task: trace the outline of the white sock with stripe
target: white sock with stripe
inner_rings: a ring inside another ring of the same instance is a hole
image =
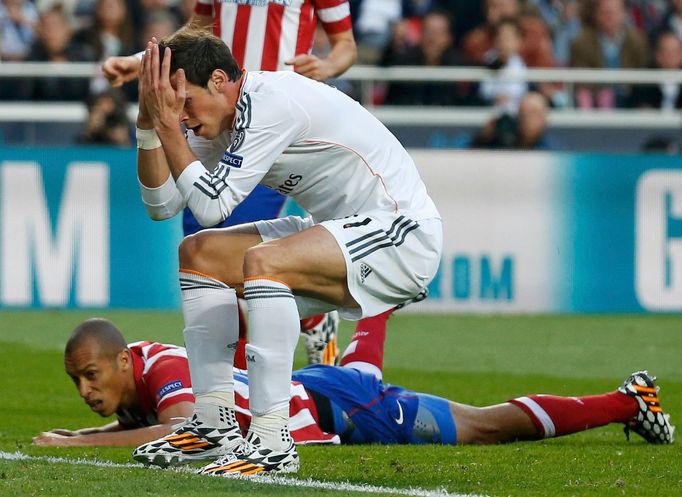
[[[249,310],[249,342],[246,347],[246,351],[249,379],[249,391],[250,409],[253,415],[250,431],[260,437],[264,446],[278,451],[289,447],[288,418],[293,358],[300,331],[299,316],[297,306],[290,288],[285,284],[265,278],[252,278],[244,282],[244,294]]]
[[[222,417],[214,406],[220,406],[235,409],[233,369],[234,355],[238,338],[239,324],[236,291],[216,279],[198,274],[180,271],[180,279],[182,294],[182,304],[185,326],[183,334],[188,356],[193,391],[196,397],[195,412],[200,419],[208,424],[219,421]]]

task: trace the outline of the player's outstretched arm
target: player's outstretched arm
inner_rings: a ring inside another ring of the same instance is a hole
[[[138,77],[140,69],[140,59],[134,55],[128,56],[113,56],[106,59],[102,66],[102,71],[104,75],[113,87],[119,87],[125,83],[133,80]]]
[[[193,408],[193,402],[180,402],[170,406],[157,414],[160,424],[142,428],[128,429],[117,421],[98,428],[89,428],[72,431],[59,429],[48,432],[44,432],[33,438],[33,444],[41,446],[136,446],[163,437],[173,431],[173,426],[191,415]]]
[[[351,30],[346,31],[329,35],[329,40],[332,48],[329,54],[324,58],[320,58],[314,55],[308,54],[300,54],[285,63],[288,65],[293,65],[296,72],[300,74],[315,80],[322,81],[338,76],[346,71],[357,60],[357,50],[354,38]]]
[[[120,87],[125,83],[133,80],[139,77],[141,64],[141,54],[136,55],[122,56],[112,56],[107,58],[102,65],[103,74],[110,83],[112,87]],[[190,23],[208,28],[213,22],[212,17],[193,13]]]

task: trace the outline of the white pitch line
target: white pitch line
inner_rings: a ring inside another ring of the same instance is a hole
[[[445,489],[431,490],[416,488],[403,489],[363,484],[355,484],[348,482],[328,482],[309,479],[301,479],[279,476],[260,476],[256,477],[241,477],[252,483],[278,485],[295,487],[360,492],[371,494],[403,495],[413,497],[487,497],[479,494],[458,494],[448,493]],[[47,456],[31,456],[17,451],[12,453],[0,451],[0,460],[21,461],[44,461],[50,463],[55,463],[92,466],[108,468],[144,468],[156,470],[160,470],[160,468],[145,466],[141,464],[127,463],[117,463],[110,461],[83,459],[75,459]],[[178,472],[195,473],[196,469],[185,466],[179,466],[171,470]]]

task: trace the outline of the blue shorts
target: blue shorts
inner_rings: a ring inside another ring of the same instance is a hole
[[[229,217],[213,228],[221,228],[268,219],[273,219],[278,217],[285,201],[287,198],[275,190],[259,185],[234,209]],[[185,236],[192,234],[204,229],[196,220],[189,209],[185,207],[183,215],[183,231]]]
[[[373,443],[392,444],[456,444],[456,427],[450,411],[450,402],[445,399],[404,389],[398,386],[386,385],[372,375],[350,368],[314,365],[293,372],[293,380],[300,382],[306,389],[329,400],[333,419],[333,427],[323,426],[327,431],[331,430],[340,436],[342,443],[361,444]]]

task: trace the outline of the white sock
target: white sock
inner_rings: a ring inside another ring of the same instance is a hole
[[[249,432],[258,436],[261,440],[262,446],[275,450],[282,451],[287,449],[294,443],[288,428],[289,412],[289,407],[285,408],[287,409],[275,411],[259,416],[254,415],[250,425]]]
[[[192,273],[180,271],[180,280],[182,292],[182,303],[185,326],[184,339],[187,351],[193,391],[196,397],[195,412],[201,419],[201,414],[208,411],[201,405],[224,406],[234,409],[234,388],[233,371],[234,355],[238,338],[239,326],[236,294],[234,290],[218,280]]]
[[[209,427],[214,428],[228,428],[238,425],[234,408],[234,396],[222,394],[213,393],[211,394],[201,394],[196,396],[196,401],[194,407],[194,413],[200,421]]]
[[[255,416],[263,415],[277,411],[288,410],[290,397],[290,385],[294,353],[300,332],[299,315],[291,289],[282,283],[263,278],[246,280],[244,284],[244,294],[249,310],[249,343],[246,347],[246,356],[248,368],[250,409]]]

